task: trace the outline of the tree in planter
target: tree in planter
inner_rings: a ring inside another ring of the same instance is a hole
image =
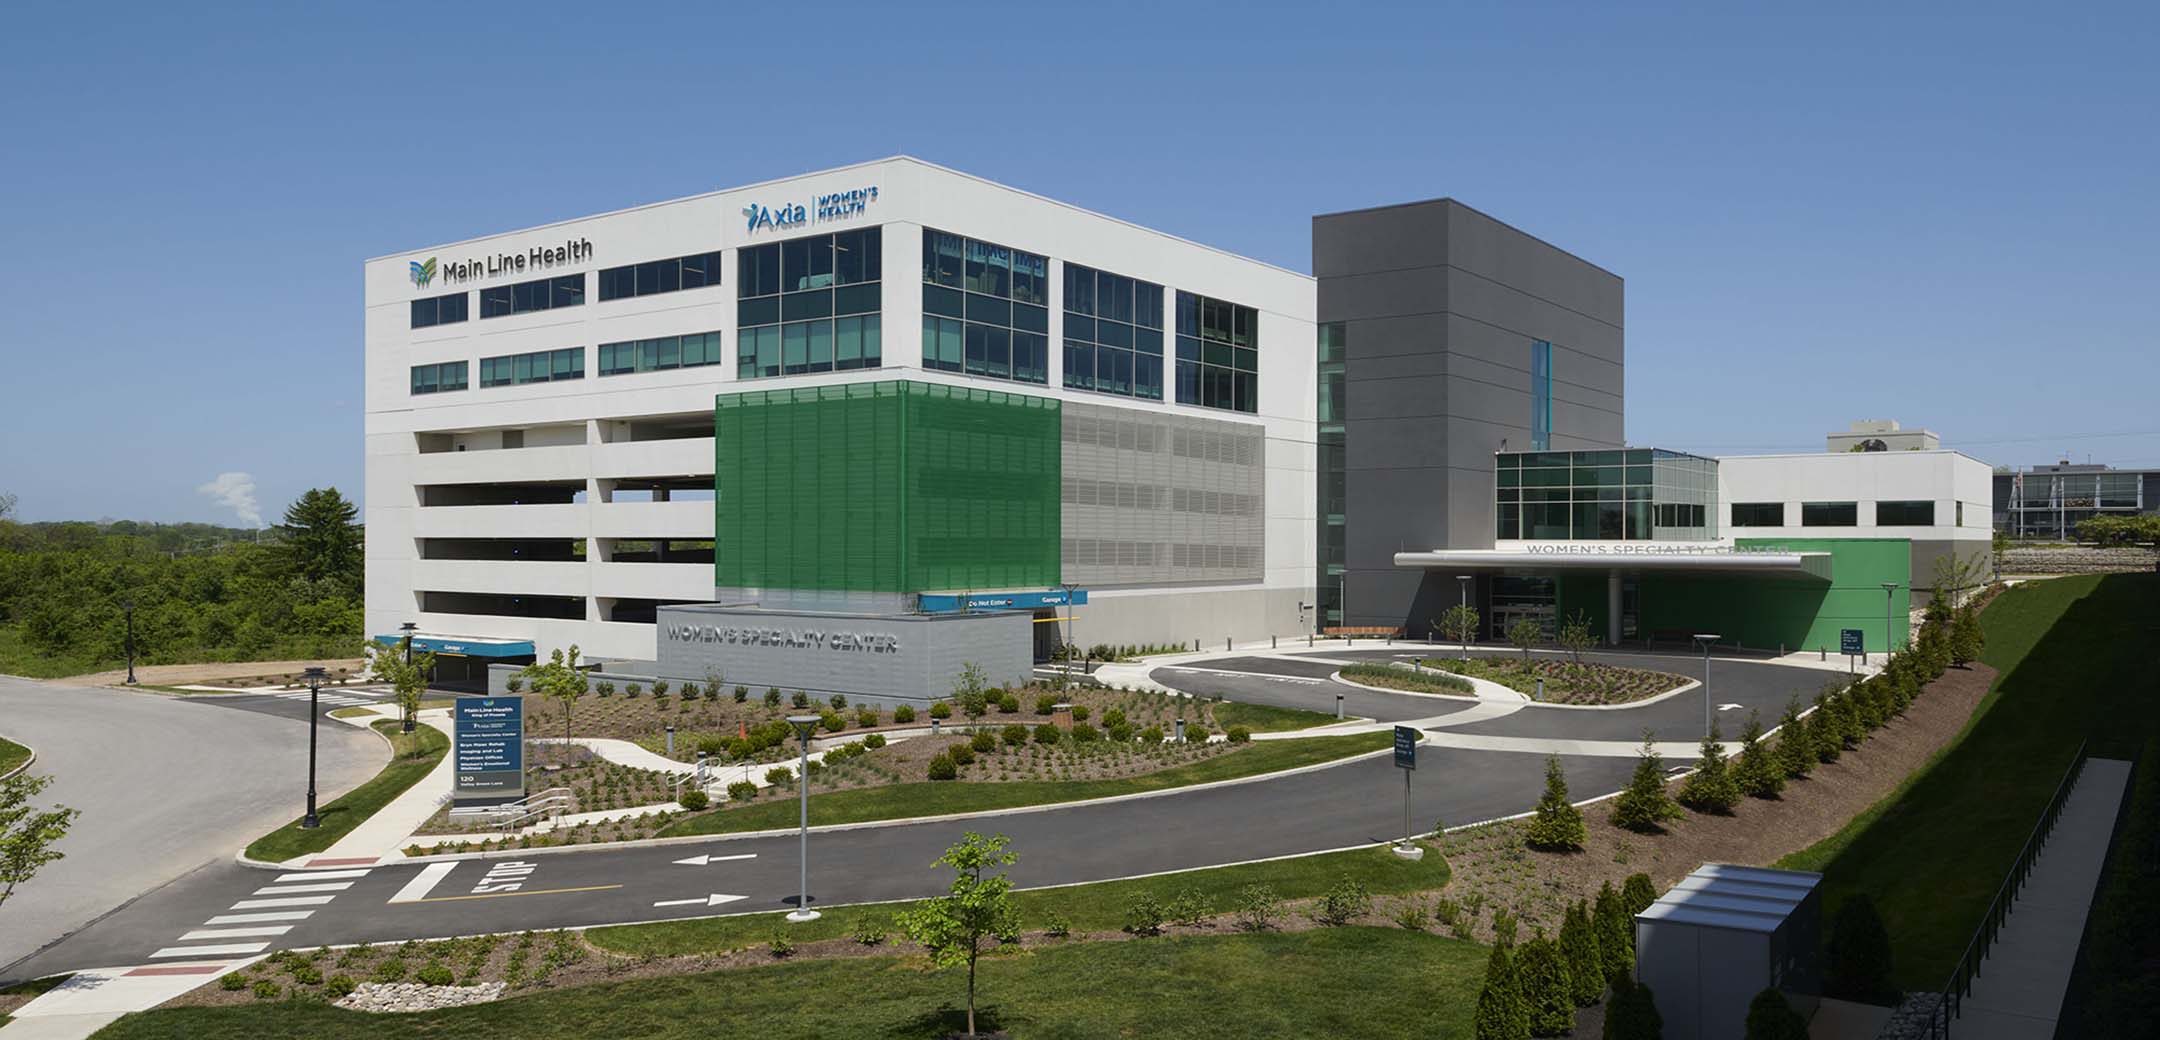
[[[1662,759],[1656,752],[1651,733],[1646,729],[1643,744],[1638,752],[1638,762],[1628,786],[1615,801],[1611,819],[1613,823],[1627,829],[1647,833],[1658,831],[1664,821],[1677,818],[1682,814],[1666,792]]]
[[[1892,954],[1887,932],[1870,898],[1863,893],[1849,896],[1837,910],[1829,940],[1828,988],[1832,994],[1849,999],[1882,1005],[1895,1004],[1901,994],[1891,982]]]
[[[914,910],[902,914],[900,920],[909,937],[927,950],[935,967],[967,966],[967,1035],[976,1036],[977,964],[987,938],[994,947],[996,935],[1016,929],[1016,914],[1010,898],[1012,882],[1004,873],[988,874],[990,870],[1017,862],[1017,855],[1008,849],[1009,839],[1002,834],[987,838],[970,830],[935,862],[951,867],[956,873],[948,895],[925,900]]]
[[[586,674],[579,666],[580,648],[574,644],[566,652],[559,648],[553,651],[547,663],[529,665],[521,672],[535,693],[561,702],[564,711],[565,743],[569,743],[571,736],[572,710],[576,701],[588,690],[589,682]]]
[[[1526,1040],[1530,1036],[1528,1007],[1523,999],[1517,972],[1507,943],[1495,943],[1489,958],[1484,982],[1479,995],[1474,1018],[1475,1040]]]
[[[1569,653],[1574,664],[1581,665],[1581,654],[1597,646],[1597,639],[1586,611],[1578,610],[1562,622],[1557,631],[1557,643]]]
[[[370,680],[392,686],[402,717],[401,732],[412,732],[421,700],[427,689],[428,677],[433,668],[434,656],[431,652],[411,654],[411,636],[406,636],[395,645],[378,643],[370,663]],[[508,688],[515,694],[516,688]]]
[[[1696,768],[1683,783],[1677,800],[1683,805],[1698,812],[1728,815],[1741,796],[1741,791],[1731,772],[1722,747],[1719,729],[1714,721],[1711,730],[1701,743],[1700,758]]]
[[[1548,1037],[1563,1035],[1572,1029],[1575,1007],[1567,965],[1554,941],[1539,935],[1523,945],[1518,960],[1518,976],[1529,1015],[1531,1036]]]
[[[1548,755],[1545,788],[1526,833],[1526,841],[1531,847],[1551,850],[1580,849],[1587,836],[1582,812],[1568,800],[1568,790],[1561,762],[1557,755]]]
[[[1446,610],[1440,618],[1441,630],[1448,639],[1466,646],[1473,640],[1480,625],[1480,616],[1477,610],[1466,605],[1459,604]]]
[[[1603,994],[1606,973],[1597,939],[1592,927],[1589,910],[1584,902],[1578,901],[1566,910],[1559,936],[1559,948],[1568,969],[1571,996],[1576,1007],[1587,1007],[1598,1002]]]
[[[1741,752],[1733,766],[1733,776],[1741,791],[1748,796],[1767,799],[1779,797],[1786,779],[1784,768],[1772,750],[1762,742],[1762,731],[1758,712],[1751,710],[1747,726],[1743,733]]]
[[[81,811],[60,805],[41,812],[33,810],[30,801],[52,782],[51,776],[33,775],[25,770],[17,772],[0,782],[0,906],[4,904],[18,885],[31,879],[44,865],[62,858],[66,855],[53,847],[63,838]]]
[[[1592,925],[1599,948],[1600,963],[1608,974],[1633,972],[1634,966],[1632,926],[1630,917],[1624,909],[1622,896],[1608,881],[1602,884],[1592,910]]]
[[[1745,1040],[1805,1040],[1808,1036],[1808,1022],[1791,1005],[1777,987],[1767,987],[1757,994],[1750,1003],[1745,1025]]]
[[[1510,643],[1521,652],[1523,671],[1528,672],[1530,668],[1530,652],[1543,638],[1543,629],[1535,620],[1525,617],[1514,622],[1506,629],[1506,635]]]

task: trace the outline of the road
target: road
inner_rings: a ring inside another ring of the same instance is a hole
[[[59,849],[66,854],[0,904],[0,978],[16,977],[7,966],[132,899],[213,861],[228,861],[237,848],[299,815],[305,790],[306,730],[287,712],[223,711],[179,697],[0,677],[0,734],[32,747],[38,755],[31,771],[55,778],[37,804],[61,803],[83,811]],[[325,801],[376,774],[389,757],[382,739],[338,723],[322,726],[318,790]]]

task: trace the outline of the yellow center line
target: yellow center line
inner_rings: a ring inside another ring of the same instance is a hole
[[[603,885],[540,890],[487,893],[427,898],[411,901],[417,903],[467,900],[582,892],[615,889],[625,887],[621,884]]]

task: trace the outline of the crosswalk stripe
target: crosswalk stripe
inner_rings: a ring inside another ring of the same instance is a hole
[[[153,958],[217,956],[256,953],[271,945],[267,942],[242,943],[200,946],[170,947],[160,949],[149,955]]]
[[[233,904],[232,909],[241,910],[266,909],[276,907],[309,906],[321,906],[329,903],[336,897],[327,895],[319,896],[297,896],[282,898],[254,899],[242,900]]]
[[[274,880],[278,883],[298,881],[354,879],[366,876],[371,870],[364,868],[360,869],[326,870],[314,870],[283,874]]]
[[[217,925],[242,924],[271,921],[298,921],[311,917],[315,911],[308,910],[276,911],[220,915],[212,917],[205,923],[213,926]]]
[[[187,942],[210,939],[239,938],[261,936],[278,936],[290,931],[293,925],[259,925],[254,926],[227,928],[206,928],[187,932],[180,937],[180,941]]]
[[[405,903],[421,901],[457,865],[457,861],[439,861],[426,865],[388,901],[392,903]]]
[[[252,894],[256,896],[274,896],[295,893],[344,891],[355,883],[351,881],[335,881],[312,884],[294,884],[259,888]]]

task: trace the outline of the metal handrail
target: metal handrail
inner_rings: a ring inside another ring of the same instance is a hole
[[[2024,845],[1943,988],[1929,1016],[1928,1040],[1948,1040],[1951,1021],[1959,1017],[1964,999],[1969,996],[1981,962],[2006,921],[2013,902],[2027,879],[2087,760],[2087,743],[2081,742],[2072,761],[2031,834]]]

